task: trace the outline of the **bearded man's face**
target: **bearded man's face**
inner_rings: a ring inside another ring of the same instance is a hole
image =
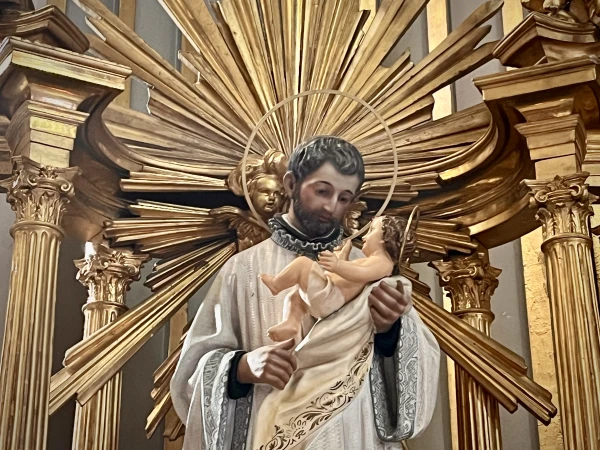
[[[339,229],[342,220],[353,201],[360,186],[360,181],[358,175],[344,175],[338,172],[332,164],[327,162],[314,172],[309,175],[300,183],[295,183],[292,192],[292,207],[294,215],[302,231],[312,238],[326,235],[335,229]]]

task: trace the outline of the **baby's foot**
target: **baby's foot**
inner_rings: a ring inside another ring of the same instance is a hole
[[[275,342],[282,342],[294,338],[298,335],[300,330],[296,324],[288,320],[285,320],[279,324],[268,329],[267,333],[270,339]]]
[[[280,291],[275,285],[274,279],[275,277],[271,275],[263,274],[259,276],[259,277],[263,283],[267,286],[270,291],[274,296],[279,295]]]

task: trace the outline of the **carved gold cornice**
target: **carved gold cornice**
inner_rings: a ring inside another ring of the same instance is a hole
[[[0,16],[0,39],[9,36],[22,38],[35,43],[45,44],[79,53],[85,53],[89,47],[89,42],[85,36],[67,17],[60,9],[54,6],[48,6],[37,10],[27,11],[5,11]]]
[[[589,55],[567,60],[485,76],[474,79],[475,86],[482,92],[485,103],[497,100],[525,96],[532,98],[536,93],[543,92],[547,100],[553,92],[559,97],[565,97],[565,88],[592,83],[597,80],[597,68],[599,63],[595,57]]]
[[[597,40],[597,27],[591,23],[584,24],[557,19],[541,13],[532,13],[502,40],[494,50],[494,56],[507,66],[518,67],[528,67],[543,63],[551,63],[562,60],[588,55],[597,54],[600,48],[600,44]]]
[[[15,37],[9,37],[4,40],[0,46],[0,84],[8,83],[8,75],[18,69],[25,70],[35,70],[60,77],[53,81],[68,80],[68,89],[63,95],[68,98],[79,92],[74,87],[73,80],[82,81],[89,84],[78,89],[88,92],[94,85],[115,90],[115,96],[124,86],[124,80],[130,75],[130,69],[111,62],[38,43],[34,43]],[[48,95],[43,89],[38,92],[30,92],[43,96]]]

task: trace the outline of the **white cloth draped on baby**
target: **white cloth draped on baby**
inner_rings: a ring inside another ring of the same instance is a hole
[[[318,321],[296,349],[298,368],[283,391],[274,390],[265,398],[257,419],[259,426],[255,432],[252,450],[303,448],[302,444],[331,419],[344,410],[358,394],[372,365],[374,328],[368,303],[368,297],[371,291],[379,282],[367,286],[358,297],[339,309],[345,302],[339,291],[315,264],[307,290],[303,295],[310,299],[312,316],[326,317]],[[397,279],[403,280],[406,290],[411,290],[410,283],[403,278],[388,278],[383,281],[395,286]]]

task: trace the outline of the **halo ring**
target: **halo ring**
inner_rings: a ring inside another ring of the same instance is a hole
[[[397,183],[398,161],[397,148],[392,133],[384,119],[372,106],[362,99],[342,91],[329,89],[318,89],[303,92],[296,94],[285,99],[275,105],[261,118],[252,131],[247,141],[242,162],[242,186],[246,201],[257,222],[264,228],[270,231],[270,229],[257,212],[253,204],[248,190],[247,183],[246,168],[248,155],[252,144],[257,134],[259,129],[270,116],[273,113],[283,106],[296,99],[312,95],[320,94],[329,95],[339,95],[354,101],[358,103],[374,115],[383,127],[390,141],[394,162],[394,170],[390,189],[384,202],[378,211],[366,225],[347,239],[352,240],[361,235],[369,229],[372,220],[380,216],[387,207],[393,195]]]

